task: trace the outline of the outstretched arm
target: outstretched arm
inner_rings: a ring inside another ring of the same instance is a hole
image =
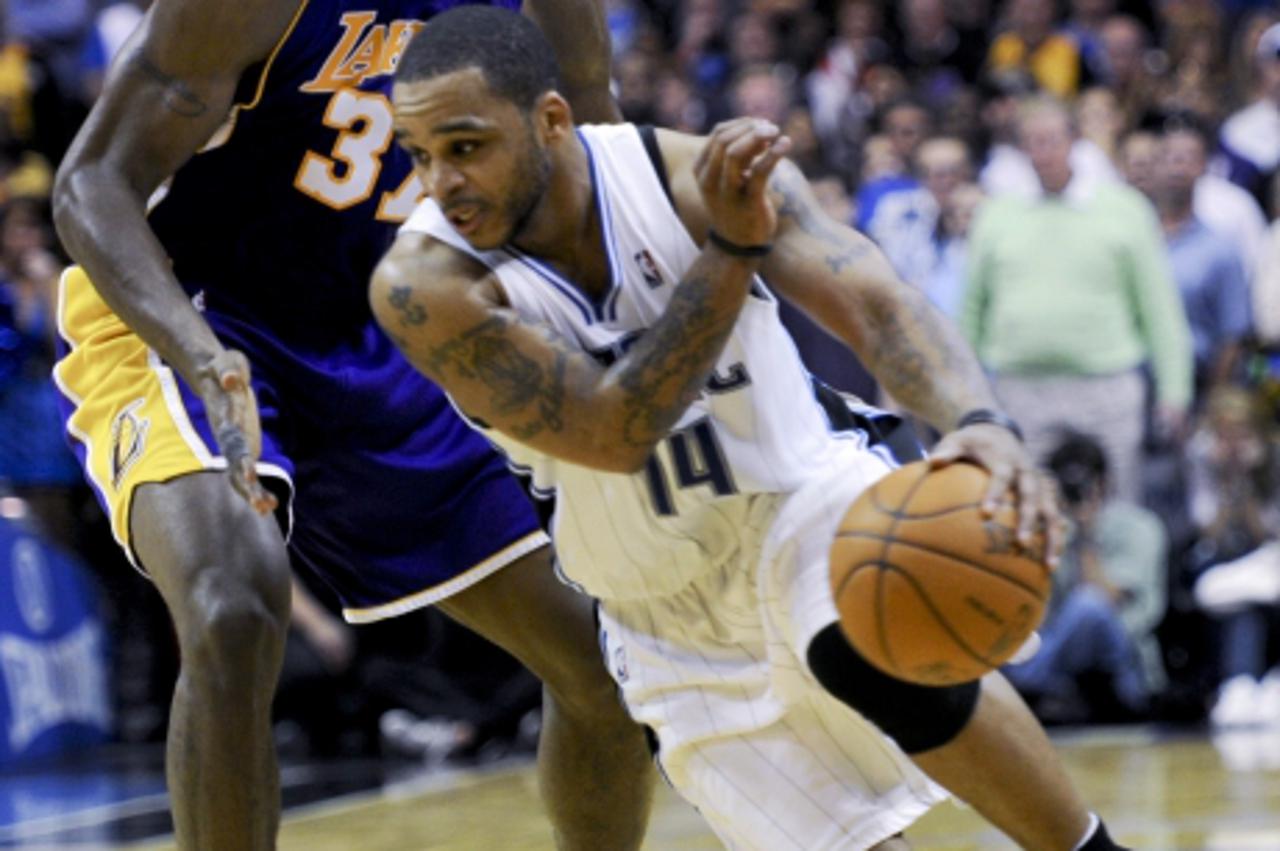
[[[956,327],[946,320],[919,290],[903,283],[871,240],[851,228],[835,222],[823,212],[804,177],[792,163],[782,163],[771,180],[771,194],[778,209],[779,225],[775,251],[760,270],[769,282],[850,347],[896,401],[944,433],[955,428],[960,417],[973,409],[997,407],[991,387],[975,355]]]
[[[829,218],[821,209],[806,180],[792,164],[784,163],[776,170],[770,191],[780,217],[775,250],[762,266],[762,274],[787,297],[846,343],[896,401],[947,435],[934,450],[933,462],[938,465],[963,459],[978,462],[993,475],[983,506],[990,512],[1012,486],[1017,492],[1020,506],[1018,536],[1022,545],[1031,546],[1037,529],[1046,530],[1046,556],[1055,564],[1064,537],[1055,496],[1014,433],[998,425],[980,424],[957,429],[966,413],[982,409],[994,411],[1000,408],[979,361],[959,331],[932,306],[922,292],[901,282],[877,247],[863,235]]]

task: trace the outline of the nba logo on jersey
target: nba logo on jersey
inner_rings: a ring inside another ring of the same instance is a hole
[[[646,284],[653,290],[659,287],[664,283],[660,271],[652,256],[647,248],[641,250],[634,255],[634,259]]]

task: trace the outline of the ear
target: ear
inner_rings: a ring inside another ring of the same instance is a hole
[[[533,111],[535,127],[545,143],[551,143],[573,134],[574,130],[574,121],[571,108],[566,99],[556,91],[552,90],[540,96],[535,104]]]

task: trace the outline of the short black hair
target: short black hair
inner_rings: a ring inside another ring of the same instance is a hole
[[[1064,429],[1059,433],[1058,441],[1045,460],[1045,464],[1057,481],[1065,501],[1071,504],[1078,504],[1092,486],[1105,485],[1108,475],[1108,463],[1105,450],[1100,442],[1091,435],[1069,429]]]
[[[558,70],[554,54],[544,35],[532,21],[516,12],[504,8],[484,5],[462,5],[432,17],[412,40],[397,66],[395,81],[405,83],[431,78],[470,68],[478,68],[493,91],[525,110],[531,109],[541,95],[558,87]]]

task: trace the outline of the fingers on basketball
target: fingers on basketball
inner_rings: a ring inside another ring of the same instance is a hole
[[[927,685],[949,685],[974,680],[1009,660],[1042,620],[1051,584],[1043,533],[1037,530],[1029,544],[1019,544],[1017,510],[1007,503],[985,517],[981,506],[989,484],[989,474],[975,465],[960,463],[933,470],[926,461],[899,468],[867,490],[846,512],[830,552],[831,583],[843,630],[855,648],[876,667],[901,679]]]

